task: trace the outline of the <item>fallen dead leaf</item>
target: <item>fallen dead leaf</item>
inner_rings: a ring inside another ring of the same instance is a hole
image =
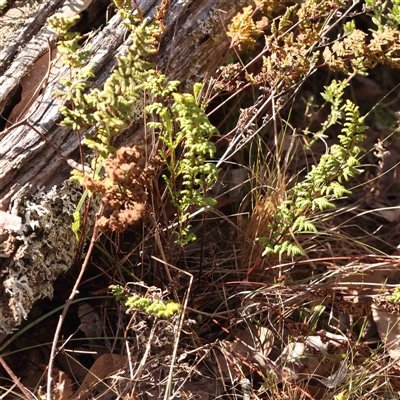
[[[283,351],[277,362],[285,373],[291,380],[298,381],[304,379],[309,379],[310,375],[316,375],[327,378],[332,375],[343,359],[342,355],[348,353],[348,342],[345,337],[327,332],[324,332],[319,335],[308,336],[304,341],[293,342],[288,344]]]
[[[220,342],[221,351],[215,353],[216,358],[221,371],[225,378],[231,378],[237,374],[231,364],[233,364],[241,371],[244,376],[248,375],[257,368],[264,375],[269,369],[267,358],[272,349],[274,338],[272,331],[265,327],[248,324],[250,330],[238,329],[232,329],[231,335],[235,340],[224,340]]]
[[[54,385],[53,389],[52,398],[54,400],[70,400],[73,394],[72,385],[73,383],[71,379],[68,374],[55,368],[53,370],[53,381]]]
[[[128,362],[128,357],[123,355],[111,354],[104,354],[98,358],[92,366],[81,385],[74,395],[71,399],[88,400],[92,398],[90,392],[96,385],[100,384],[107,378],[111,375],[118,371],[123,369],[127,366]]]
[[[400,319],[399,315],[390,313],[386,311],[379,309],[375,306],[371,306],[373,318],[378,330],[379,336],[382,341],[385,345],[386,349],[392,358],[396,360],[400,360],[400,327],[399,323]]]

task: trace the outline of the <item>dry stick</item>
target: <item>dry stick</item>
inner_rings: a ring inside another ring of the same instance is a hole
[[[14,129],[22,125],[26,125],[33,131],[47,144],[70,166],[72,168],[82,172],[90,173],[94,172],[90,168],[79,164],[73,160],[68,158],[61,152],[57,146],[53,143],[43,134],[37,129],[28,121],[29,117],[28,117],[14,124],[5,131],[6,132],[12,129]],[[40,117],[38,120],[42,119]]]
[[[1,355],[0,358],[0,363],[15,383],[26,397],[29,400],[35,400],[35,398],[25,387],[16,376],[11,369],[10,369],[5,361]]]
[[[133,376],[132,375],[131,380],[135,380],[134,387],[135,387],[138,380],[140,379],[143,369],[144,368],[151,350],[151,346],[153,341],[154,336],[156,327],[157,327],[158,321],[157,316],[156,318],[151,329],[147,343],[146,348],[141,360],[137,369]]]
[[[169,281],[169,283],[173,283],[173,279],[168,268],[168,266],[172,266],[166,262],[166,259],[163,247],[161,241],[159,233],[157,229],[157,224],[155,219],[154,216],[151,216],[156,227],[155,232],[155,239],[162,257],[164,259],[160,260],[153,256],[151,257],[157,261],[159,261],[164,265],[165,271],[165,272]],[[176,302],[179,303],[179,297],[175,289],[173,287],[172,291]]]
[[[185,294],[182,308],[181,313],[179,317],[179,320],[176,334],[175,339],[174,347],[171,360],[170,368],[164,399],[165,400],[169,398],[168,394],[172,387],[172,378],[174,366],[177,355],[178,347],[179,343],[180,335],[185,317],[185,315],[192,286],[193,282],[193,276],[192,274],[162,260],[152,255],[151,258],[161,263],[165,264],[165,267],[169,267],[178,271],[188,276],[189,276],[189,284],[187,290]],[[175,289],[174,291],[175,295],[176,293]]]
[[[52,345],[48,367],[47,378],[47,400],[51,400],[51,393],[52,371],[54,360],[56,353],[56,349],[59,336],[60,336],[61,328],[73,299],[78,292],[78,288],[90,259],[93,250],[96,243],[98,239],[98,229],[95,224],[92,235],[89,247],[84,261],[82,265],[81,270],[73,288],[70,295],[65,304],[64,310],[63,311],[58,322]],[[99,210],[98,215],[102,214],[104,207],[105,206],[101,205]]]

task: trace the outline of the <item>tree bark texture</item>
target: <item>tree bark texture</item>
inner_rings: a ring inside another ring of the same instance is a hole
[[[75,133],[60,125],[59,101],[51,93],[62,88],[59,79],[69,71],[55,60],[57,38],[46,22],[48,17],[58,11],[67,17],[80,12],[81,20],[75,30],[88,32],[87,46],[93,46],[91,62],[95,65],[94,87],[101,87],[116,65],[115,55],[123,54],[129,35],[118,14],[113,13],[109,0],[49,0],[40,2],[39,8],[28,7],[29,1],[9,1],[9,7],[0,13],[0,34],[2,41],[0,48],[0,112],[3,117],[0,122],[0,209],[22,217],[22,229],[18,232],[0,231],[0,258],[2,265],[0,276],[0,333],[9,333],[19,325],[37,299],[52,295],[52,284],[59,274],[67,270],[72,262],[76,243],[71,231],[71,213],[79,197],[79,190],[67,182],[71,168],[65,160],[70,159],[78,160],[78,139]],[[240,0],[171,0],[156,66],[171,79],[181,80],[183,90],[191,91],[193,83],[203,81],[215,73],[217,66],[222,65],[230,43],[224,29],[240,8]],[[136,0],[144,17],[151,19],[161,2],[156,0]],[[143,130],[139,126],[137,130],[130,130],[126,141],[136,141]],[[97,26],[96,21],[107,13],[110,17]],[[49,63],[51,59],[54,65],[50,70]]]

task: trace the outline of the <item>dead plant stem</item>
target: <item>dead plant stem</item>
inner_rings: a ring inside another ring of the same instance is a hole
[[[19,379],[8,366],[2,356],[0,356],[0,363],[11,378],[14,382],[19,388],[22,392],[25,397],[29,400],[35,400],[35,398],[25,387],[20,381]]]
[[[153,339],[155,332],[156,327],[158,323],[158,319],[156,318],[155,318],[147,343],[145,351],[139,364],[139,366],[132,378],[130,379],[135,380],[135,386],[140,379],[143,369],[144,368],[147,361],[148,356],[149,356]]]
[[[92,235],[87,253],[79,274],[70,295],[65,304],[64,309],[59,319],[54,336],[49,360],[47,375],[47,395],[46,399],[51,400],[51,396],[52,370],[56,354],[56,350],[58,339],[60,335],[61,329],[67,313],[72,302],[75,296],[78,292],[78,288],[82,279],[89,261],[95,245],[98,239],[98,229],[95,225]],[[103,209],[105,207],[101,205],[98,215],[102,215]]]
[[[157,261],[165,264],[165,267],[169,267],[186,275],[189,276],[189,282],[187,290],[184,297],[182,308],[180,313],[178,325],[175,337],[175,340],[173,352],[171,360],[170,369],[168,378],[167,385],[165,392],[164,400],[168,399],[172,400],[175,396],[168,396],[172,388],[173,374],[174,367],[177,354],[180,335],[185,317],[186,312],[189,298],[193,282],[193,276],[192,274],[162,260],[152,255],[151,258]]]

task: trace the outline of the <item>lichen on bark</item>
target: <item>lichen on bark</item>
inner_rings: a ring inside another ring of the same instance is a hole
[[[1,296],[0,305],[0,333],[11,333],[26,317],[36,300],[47,297],[52,298],[53,294],[53,282],[61,274],[70,268],[74,260],[76,245],[76,240],[71,228],[72,215],[81,196],[82,189],[76,184],[67,179],[61,187],[54,187],[50,190],[39,189],[31,199],[23,201],[19,207],[23,223],[20,232],[8,233],[14,237],[14,243],[13,254],[9,254],[10,258],[6,259],[0,275],[1,284],[0,291]],[[0,246],[0,251],[4,250],[4,242]]]

